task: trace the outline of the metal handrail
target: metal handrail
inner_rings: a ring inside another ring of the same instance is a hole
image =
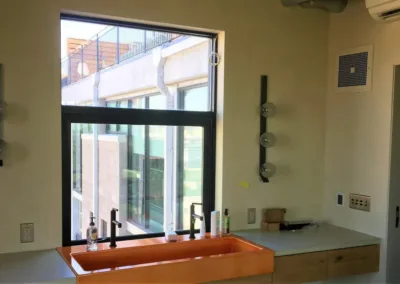
[[[121,43],[120,35],[121,31],[121,27],[114,27],[112,28],[107,28],[92,37],[61,60],[62,76],[62,87],[66,86],[99,71],[133,57],[148,52],[148,51],[164,44],[170,42],[180,36],[179,34],[144,30],[138,30],[132,29],[132,31],[137,31],[136,39],[131,42],[125,42]]]

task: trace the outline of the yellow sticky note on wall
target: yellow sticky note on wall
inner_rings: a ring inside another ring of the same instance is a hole
[[[240,181],[239,185],[244,188],[249,189],[250,187],[250,183],[249,183],[245,181]]]

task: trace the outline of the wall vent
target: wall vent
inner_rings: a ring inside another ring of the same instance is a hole
[[[336,87],[337,93],[362,92],[370,91],[371,89],[372,60],[373,51],[372,46],[368,46],[366,47],[362,47],[347,51],[340,54],[337,59],[337,74]]]

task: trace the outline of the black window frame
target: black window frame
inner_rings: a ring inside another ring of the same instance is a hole
[[[217,66],[210,64],[208,85],[210,94],[210,111],[159,110],[145,109],[114,108],[82,106],[61,106],[62,165],[62,246],[68,246],[85,244],[87,240],[71,240],[71,222],[72,194],[71,183],[72,179],[71,170],[72,149],[71,128],[72,123],[102,124],[144,125],[187,126],[203,127],[203,209],[206,220],[210,219],[211,213],[215,208],[215,178],[216,134],[216,85]],[[140,24],[136,23],[80,16],[67,14],[61,14],[61,20],[72,20],[118,26],[122,27],[135,28],[183,34],[187,35],[205,37],[210,39],[210,50],[217,52],[217,34],[190,30]],[[166,233],[152,233],[136,235],[118,236],[117,241],[157,237],[163,237]],[[188,230],[177,231],[178,234],[189,234]],[[98,241],[102,242],[109,242],[111,238],[107,237]],[[210,224],[206,221],[206,230],[210,232]],[[192,87],[194,88],[205,84],[199,84]]]

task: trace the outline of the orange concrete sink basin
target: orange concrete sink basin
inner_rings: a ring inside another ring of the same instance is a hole
[[[274,260],[274,253],[270,250],[235,237],[223,237],[202,239],[190,241],[184,240],[173,243],[162,243],[139,245],[121,248],[100,250],[96,252],[82,252],[70,253],[69,263],[77,276],[77,283],[197,283],[272,273]]]

